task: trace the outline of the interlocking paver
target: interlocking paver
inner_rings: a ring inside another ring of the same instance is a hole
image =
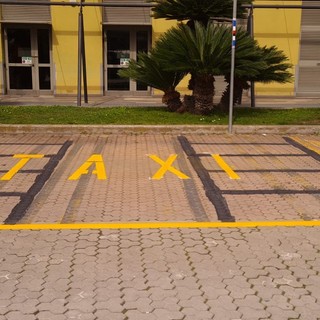
[[[98,320],[114,319],[133,320],[154,319],[197,320],[213,319],[222,320],[293,319],[308,320],[319,319],[320,306],[319,227],[273,228],[174,229],[92,230],[35,230],[0,231],[0,320],[40,320],[89,319]],[[217,220],[216,209],[206,196],[203,185],[175,136],[169,135],[119,135],[110,136],[58,135],[54,137],[55,146],[38,146],[39,150],[56,153],[66,140],[73,140],[73,144],[33,202],[20,222],[55,223],[131,221],[195,221],[206,216],[211,221]],[[288,144],[279,136],[220,136],[188,134],[187,139],[197,153],[218,152],[241,176],[241,181],[232,181],[209,156],[200,157],[202,163],[221,192],[236,220],[319,219],[319,194],[307,192],[319,190],[319,162],[302,151]],[[106,164],[107,180],[99,181],[91,171],[78,181],[67,181],[68,177],[93,153],[102,154]],[[145,154],[155,154],[164,160],[171,154],[179,154],[174,166],[191,177],[187,184],[168,171],[160,182],[149,179],[160,166]],[[1,185],[3,192],[19,183],[17,190],[27,190],[34,181],[34,174],[24,177],[22,171],[15,180]],[[13,135],[10,140],[22,143],[51,143],[49,136]],[[8,197],[0,197],[1,219],[5,219]],[[10,147],[10,152],[27,151],[33,148],[17,144]],[[28,170],[42,169],[49,159],[33,166],[28,164]],[[4,157],[6,170],[13,165],[12,159]],[[285,194],[288,189],[303,192],[295,194]],[[1,135],[0,143],[6,138]],[[308,169],[315,172],[300,171]]]
[[[253,319],[264,318],[295,319],[302,315],[302,319],[316,319],[319,312],[319,274],[314,272],[305,278],[299,278],[301,271],[300,266],[297,275],[297,266],[286,266],[281,262],[305,259],[301,251],[295,252],[301,256],[279,254],[278,243],[286,241],[294,236],[297,229],[309,245],[308,250],[313,247],[315,257],[318,253],[319,239],[314,236],[314,228],[291,228],[282,233],[283,229],[278,227],[275,233],[265,228],[242,231],[242,239],[250,250],[256,246],[250,233],[259,234],[267,240],[270,235],[269,249],[279,256],[281,269],[274,268],[268,256],[250,257],[248,261],[235,258],[236,248],[231,237],[224,237],[225,231],[218,232],[217,241],[223,240],[227,249],[229,240],[233,249],[221,252],[219,261],[215,261],[207,255],[203,262],[206,266],[207,278],[195,253],[189,253],[190,239],[185,248],[183,236],[179,239],[175,230],[170,231],[181,244],[175,262],[160,254],[164,248],[159,245],[158,252],[160,271],[156,270],[156,260],[150,263],[149,257],[144,254],[136,261],[136,257],[128,251],[115,250],[117,261],[112,264],[118,273],[104,280],[98,280],[100,275],[93,270],[104,270],[104,263],[111,260],[104,253],[97,250],[95,262],[71,264],[78,254],[73,252],[67,264],[57,265],[55,260],[63,257],[64,247],[59,245],[58,237],[55,244],[55,258],[46,260],[48,267],[41,284],[43,288],[37,292],[24,287],[26,277],[27,282],[37,280],[36,274],[26,269],[30,260],[32,248],[27,246],[29,253],[18,258],[23,264],[18,279],[11,288],[13,296],[5,300],[3,316],[7,319],[17,317],[35,319],[34,314],[39,314],[39,319],[44,319],[46,315],[53,314],[52,319],[103,319],[104,315],[114,315],[115,319],[124,319],[147,318],[184,319],[222,319]],[[59,231],[44,231],[30,232],[35,237],[31,240],[35,246],[49,236]],[[131,264],[142,270],[136,273],[136,278],[121,280],[121,267],[129,271]],[[1,255],[14,256],[13,262],[18,260],[15,251],[22,249],[12,243],[4,245]],[[56,274],[59,270],[60,265],[63,271],[62,276],[70,275],[65,279],[57,279],[57,289],[54,282],[50,280],[50,270]],[[248,268],[251,264],[253,270],[267,270],[267,275],[263,274],[253,278],[251,273],[238,271],[244,268]],[[141,251],[150,250],[149,244],[144,249],[144,238],[148,239],[148,234],[135,230],[134,234],[139,235]],[[178,266],[183,266],[177,259],[184,258],[184,270],[193,270],[192,274],[177,273]],[[172,286],[169,290],[162,289],[160,284],[162,279],[170,279]],[[93,238],[89,234],[91,246],[98,247],[101,240],[97,237]],[[127,236],[118,230],[109,232],[120,239]],[[146,287],[139,290],[134,285],[135,281],[146,283]],[[157,230],[159,237],[169,236],[168,230]],[[199,230],[194,230],[195,246],[200,246],[198,238]],[[1,247],[4,243],[5,235],[8,231],[2,231],[0,235]],[[2,269],[0,271],[6,281],[13,281]],[[9,231],[17,234],[28,234],[30,231]],[[40,265],[44,262],[40,256],[36,256]],[[85,291],[84,287],[91,287],[94,291]],[[206,241],[202,241],[202,247],[207,247]],[[108,231],[104,230],[104,235],[108,237]],[[202,235],[207,230],[200,230]],[[109,248],[106,243],[104,250]],[[113,241],[109,247],[114,247]],[[24,297],[19,302],[19,297]]]

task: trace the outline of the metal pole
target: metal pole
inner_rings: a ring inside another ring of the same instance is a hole
[[[81,31],[82,35],[81,40],[82,38],[82,59],[83,77],[84,95],[84,102],[87,103],[88,103],[88,99],[87,80],[87,76],[86,61],[85,46],[84,27],[84,23],[83,14],[81,10],[81,14],[82,24],[81,23],[82,28]]]
[[[248,16],[250,23],[249,22],[250,27],[249,32],[252,39],[254,39],[254,25],[253,8],[253,4],[250,10],[249,17]],[[250,95],[251,107],[254,108],[255,106],[255,85],[254,81],[251,81],[250,86]]]
[[[77,93],[77,106],[81,106],[81,90],[82,70],[82,26],[82,6],[80,6],[80,10],[78,18],[78,74]],[[82,4],[82,0],[80,0],[81,2]]]
[[[232,31],[232,43],[231,58],[231,62],[230,83],[230,88],[229,109],[229,118],[228,133],[231,134],[232,132],[233,110],[234,92],[234,80],[235,60],[235,55],[236,37],[237,21],[236,17],[237,13],[237,0],[233,0],[233,10]]]

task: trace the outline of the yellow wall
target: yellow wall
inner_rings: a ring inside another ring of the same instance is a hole
[[[67,7],[51,6],[52,24],[52,40],[54,71],[54,93],[64,95],[77,94],[77,75],[78,63],[77,59],[78,51],[78,7]],[[255,37],[261,45],[265,45],[270,46],[275,45],[289,57],[289,61],[295,66],[298,65],[301,16],[301,9],[254,9],[254,31]],[[84,17],[86,48],[87,68],[88,90],[90,94],[103,94],[103,77],[102,73],[103,57],[102,8],[96,7],[86,7],[83,9]],[[266,85],[256,83],[256,93],[259,95],[294,95],[294,82],[284,85],[273,83]],[[176,21],[172,21],[161,19],[152,19],[152,38],[153,44],[159,37],[159,36],[171,27],[176,25]],[[178,85],[178,90],[183,94],[187,93],[188,77]],[[278,1],[271,4],[301,4],[301,2]],[[255,4],[270,4],[270,1],[256,0]],[[2,93],[3,85],[3,77],[0,77],[0,90]],[[93,2],[100,2],[103,0],[90,0]],[[4,55],[0,54],[0,64]],[[160,91],[155,90],[155,94],[161,94]],[[2,50],[2,43],[0,40],[0,50]],[[63,2],[64,0],[51,0]],[[295,73],[295,67],[292,72]]]
[[[3,94],[4,88],[4,71],[3,64],[4,56],[4,52],[2,44],[3,44],[2,33],[2,26],[0,23],[0,66],[1,64],[0,73],[0,94]],[[1,5],[0,7],[0,16],[2,16],[1,13],[2,15],[1,9],[2,11]]]
[[[52,31],[53,61],[55,65],[55,94],[77,94],[77,77],[78,63],[77,59],[78,51],[78,17],[79,7],[69,7],[51,6],[52,24]],[[102,37],[102,19],[101,8],[97,7],[86,7],[83,10],[84,22],[87,70],[88,90],[89,94],[102,94],[102,80],[101,71],[103,60]],[[98,0],[91,0],[91,2],[102,2]],[[61,2],[64,0],[58,0]]]
[[[299,55],[301,20],[301,9],[254,9],[254,35],[259,44],[270,46],[275,45],[286,54],[293,67],[292,73],[295,74],[296,66],[298,63]],[[269,84],[256,83],[256,95],[294,95],[294,80],[290,83],[286,84],[271,83]],[[272,5],[288,5],[290,4],[301,5],[302,2],[276,1],[272,1]],[[271,4],[271,1],[256,0],[254,4]]]

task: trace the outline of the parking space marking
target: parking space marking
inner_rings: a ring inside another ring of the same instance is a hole
[[[87,175],[89,172],[89,168],[93,165],[95,165],[96,169],[92,171],[92,174],[96,174],[98,180],[106,180],[107,176],[105,168],[103,159],[101,154],[94,154],[89,157],[87,161],[82,164],[68,179],[69,180],[79,180],[82,175]]]
[[[235,180],[239,180],[240,178],[240,176],[235,172],[233,170],[224,160],[219,154],[211,154],[211,155],[215,160],[220,167],[228,174],[229,178]]]
[[[320,194],[320,189],[312,185],[308,185],[290,189],[276,185],[267,189],[265,188],[251,189],[235,188],[229,189],[224,187],[222,190],[215,182],[213,177],[209,173],[218,173],[222,171],[218,169],[211,169],[207,170],[202,163],[201,158],[213,157],[221,169],[223,162],[220,160],[225,157],[244,158],[260,158],[271,159],[265,161],[273,161],[273,159],[282,162],[278,158],[289,159],[293,157],[302,159],[310,157],[316,160],[320,160],[319,154],[316,151],[306,147],[289,137],[283,137],[284,143],[257,143],[227,143],[222,142],[214,143],[190,142],[184,137],[177,137],[182,145],[184,150],[195,170],[198,174],[206,191],[206,195],[215,207],[220,221],[227,221],[220,218],[225,212],[231,217],[231,213],[226,196],[272,195],[311,195],[317,198]],[[206,150],[197,153],[191,145],[203,145],[207,146],[226,145],[254,145],[276,145],[293,147],[291,154],[290,150],[283,153],[278,151],[273,153],[267,149],[263,149],[261,153],[255,153],[251,152],[245,153],[236,153],[220,152],[216,154]],[[238,174],[242,173],[257,173],[264,174],[272,172],[277,173],[301,174],[306,173],[316,173],[320,172],[319,168],[310,168],[292,169],[264,168],[252,170],[248,169],[241,170],[236,169],[233,171],[224,170],[229,176],[234,173]],[[217,204],[217,199],[211,193],[219,194],[222,205]],[[294,148],[300,152],[294,152]],[[314,142],[312,145],[315,146]]]
[[[314,148],[309,144],[303,141],[300,141],[293,137],[283,137],[284,140],[290,145],[304,152],[306,156],[309,156],[313,158],[318,161],[320,161],[320,151]],[[313,150],[314,149],[316,150]]]
[[[307,148],[315,152],[320,155],[320,142],[311,140],[306,140],[296,137],[291,137],[291,139],[302,145]]]
[[[220,189],[214,182],[211,178],[207,169],[203,165],[198,154],[197,154],[192,146],[188,140],[185,136],[178,136],[178,140],[180,143],[183,150],[187,156],[193,168],[199,177],[203,185],[207,197],[214,207],[219,220],[225,222],[230,221],[234,221],[235,219],[231,214],[229,207],[226,200],[223,196]]]
[[[19,202],[12,210],[8,217],[5,219],[4,224],[10,225],[18,223],[23,217],[36,196],[40,191],[46,182],[50,177],[56,167],[67,151],[70,146],[72,145],[72,141],[66,141],[61,147],[57,153],[51,157],[49,159],[48,163],[44,167],[42,172],[36,177],[35,181],[28,190],[27,192],[22,194]],[[23,160],[29,160],[33,158],[25,158],[17,157]],[[26,156],[25,154],[21,156]],[[35,156],[40,156],[39,154]]]
[[[0,180],[7,181],[11,180],[16,173],[22,168],[32,159],[40,159],[44,157],[44,155],[40,154],[17,154],[13,155],[13,158],[21,159],[18,163],[11,168],[5,175],[0,178]]]
[[[249,221],[227,222],[185,222],[181,221],[173,222],[155,222],[157,221],[149,222],[122,222],[100,223],[85,223],[63,224],[24,224],[4,225],[0,225],[0,230],[62,230],[69,229],[67,230],[92,229],[173,229],[178,229],[223,228],[248,228],[271,227],[320,227],[320,220],[277,220],[275,221]]]
[[[181,179],[191,179],[188,176],[172,166],[173,163],[176,159],[178,155],[176,154],[172,154],[168,157],[166,161],[164,161],[157,156],[155,155],[149,154],[148,157],[150,158],[159,164],[160,164],[161,168],[153,175],[151,179],[155,180],[159,180],[163,178],[166,172],[168,171],[172,173]]]

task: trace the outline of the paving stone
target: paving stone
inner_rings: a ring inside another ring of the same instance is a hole
[[[228,320],[296,319],[310,320],[319,318],[320,284],[319,271],[319,227],[271,227],[267,228],[222,228],[102,230],[9,230],[0,232],[0,320],[16,319],[29,320],[92,319],[96,320],[117,319]],[[8,139],[16,144],[5,146],[18,153],[20,147],[32,149],[36,142],[39,150],[59,150],[59,146],[44,146],[52,140],[63,144],[69,138],[74,144],[61,161],[26,213],[24,223],[59,223],[65,218],[81,223],[131,221],[196,221],[200,207],[210,221],[217,221],[215,209],[206,196],[201,182],[173,134],[163,134],[119,135],[18,135],[0,135],[0,145]],[[319,163],[310,156],[290,157],[290,153],[304,152],[288,144],[279,136],[209,135],[187,134],[188,139],[197,153],[218,152],[237,170],[243,170],[240,181],[232,181],[210,157],[201,157],[201,161],[208,170],[220,170],[209,173],[216,185],[226,192],[238,190],[240,194],[223,194],[231,213],[238,220],[295,220],[320,218],[319,201],[315,195],[301,194],[275,194],[262,192],[277,188],[297,190],[317,190],[320,186],[315,173],[283,172],[288,169],[319,170]],[[93,153],[101,153],[106,163],[108,179],[100,182],[92,172],[74,183],[65,179]],[[168,171],[160,182],[149,179],[160,167],[145,154],[155,154],[164,159],[177,152],[179,157],[173,165],[192,176],[188,184]],[[28,190],[32,181],[20,179],[4,186]],[[42,169],[46,162],[36,165],[37,170]],[[248,156],[251,152],[262,155],[258,157]],[[265,172],[248,172],[259,168]],[[280,157],[269,156],[275,154],[287,154]],[[234,154],[230,158],[223,154]],[[319,137],[310,137],[319,141]]]
[[[101,310],[97,310],[95,313],[95,315],[97,320],[109,319],[116,320],[124,320],[128,319],[126,315],[122,313],[118,313],[110,312],[109,310],[105,310],[103,309]]]
[[[217,308],[221,308],[230,311],[234,311],[238,308],[237,307],[234,303],[234,299],[232,297],[224,295],[220,296],[216,299],[207,301],[206,304],[212,308],[212,310],[216,310]]]
[[[35,315],[27,314],[22,313],[24,312],[16,311],[11,311],[5,315],[6,319],[9,320],[20,320],[22,319],[27,320],[36,320],[36,316]]]
[[[52,313],[53,314],[64,314],[67,310],[65,306],[65,305],[67,302],[67,300],[65,299],[56,299],[48,303],[41,303],[37,305],[37,309],[41,311],[47,311]]]
[[[37,313],[37,320],[65,320],[68,318],[65,315],[61,314],[54,314],[48,311],[39,311],[39,313]]]
[[[152,312],[152,315],[156,316],[156,319],[163,320],[171,320],[175,319],[176,320],[185,319],[185,315],[181,312],[177,311],[168,310],[164,308],[163,309],[159,308]]]
[[[292,310],[284,310],[284,309],[272,306],[273,307],[267,307],[266,311],[267,311],[271,314],[273,318],[284,320],[285,319],[295,318],[299,318],[299,314],[296,312]]]
[[[134,320],[154,320],[158,319],[155,315],[147,313],[142,313],[136,310],[128,310],[125,314],[127,318],[127,319]]]
[[[65,315],[67,319],[71,319],[88,320],[95,320],[96,318],[96,316],[92,313],[84,313],[80,311],[76,310],[69,310]]]
[[[261,308],[257,309],[246,306],[242,306],[237,309],[237,311],[240,313],[244,315],[246,319],[254,320],[255,319],[265,318],[269,318],[271,314],[271,318],[277,319],[277,315],[275,316],[269,309],[265,310]]]
[[[14,303],[10,305],[10,309],[16,311],[20,311],[25,314],[33,314],[38,311],[37,305],[39,305],[39,301],[36,299],[29,299],[25,301],[20,303]]]
[[[91,313],[95,311],[94,303],[95,303],[94,299],[90,298],[88,299],[77,299],[76,301],[70,302],[66,305],[66,308],[70,310],[77,310],[84,313]]]

